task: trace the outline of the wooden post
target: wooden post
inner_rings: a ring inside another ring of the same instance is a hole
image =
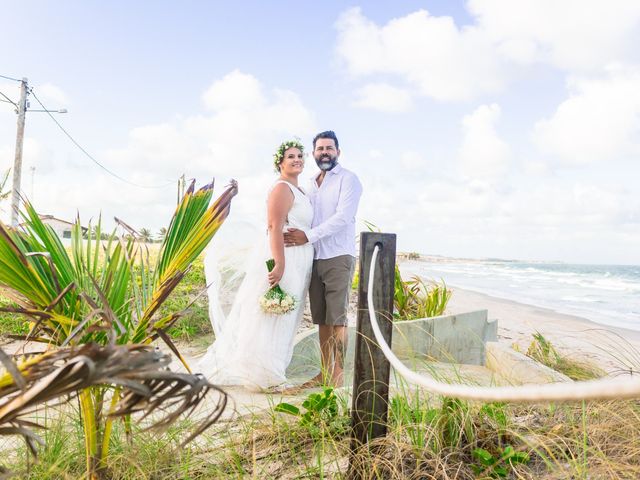
[[[396,235],[372,232],[362,232],[360,239],[359,277],[357,326],[354,367],[354,378],[351,415],[352,429],[351,453],[372,439],[386,435],[390,370],[390,364],[376,343],[370,320],[367,302],[368,287],[371,259],[375,245],[379,245],[373,290],[373,300],[377,319],[385,341],[391,346],[396,246]],[[351,461],[349,478],[360,478],[352,462]]]

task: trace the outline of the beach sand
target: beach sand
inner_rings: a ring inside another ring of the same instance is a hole
[[[489,318],[498,320],[498,341],[525,353],[532,341],[534,333],[538,332],[551,342],[558,352],[572,359],[593,363],[612,375],[640,371],[640,331],[602,325],[581,317],[560,313],[551,309],[500,298],[461,288],[448,284],[453,293],[446,310],[445,314],[456,314],[487,309]],[[416,274],[415,264],[421,261],[399,259],[398,263],[404,279]],[[349,311],[349,325],[356,326],[357,298],[357,290],[351,292]],[[313,327],[308,306],[298,332],[302,332]],[[430,278],[422,277],[428,282]],[[440,262],[445,260],[436,257]],[[434,261],[430,256],[429,261]]]
[[[572,358],[593,362],[612,375],[640,370],[640,332],[621,328],[604,326],[580,317],[559,313],[553,310],[494,297],[480,293],[450,286],[453,292],[446,313],[453,314],[486,309],[490,319],[498,320],[498,340],[510,346],[517,345],[520,351],[526,352],[535,332],[539,332],[553,344],[559,352]]]

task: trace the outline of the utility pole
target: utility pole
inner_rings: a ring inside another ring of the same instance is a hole
[[[17,124],[17,130],[15,154],[13,173],[13,185],[11,207],[11,225],[15,227],[18,225],[19,202],[21,177],[22,159],[25,122],[25,116],[27,107],[28,82],[27,78],[22,78],[21,83],[21,92],[17,110],[18,117]]]

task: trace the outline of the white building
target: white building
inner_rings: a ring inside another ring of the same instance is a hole
[[[57,218],[52,215],[41,215],[40,213],[39,217],[44,224],[51,226],[57,235],[62,239],[70,239],[72,230],[73,223],[63,220]],[[87,229],[84,227],[82,227],[84,233]]]

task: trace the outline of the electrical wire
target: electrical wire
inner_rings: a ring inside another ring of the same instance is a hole
[[[113,172],[97,160],[80,145],[54,117],[51,113],[39,99],[31,87],[30,92],[43,109],[58,127],[78,149],[103,170],[112,176],[125,183],[141,188],[165,188],[176,183],[172,181],[161,185],[142,185],[128,180]]]
[[[22,80],[10,77],[4,75],[0,75],[0,78],[2,78],[14,81],[21,82]]]
[[[0,101],[2,101],[13,104],[16,108],[18,107],[17,103],[13,101],[6,95],[2,92],[0,90],[0,95],[1,95],[7,100],[4,100],[0,99]]]

